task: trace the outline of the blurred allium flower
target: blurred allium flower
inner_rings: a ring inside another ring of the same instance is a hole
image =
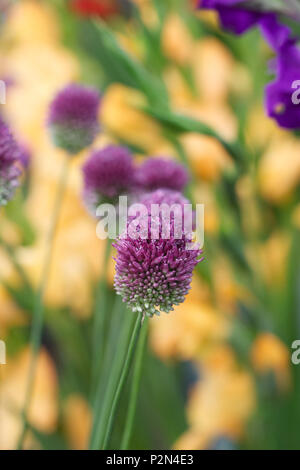
[[[117,249],[116,262],[115,287],[118,295],[122,296],[123,301],[127,303],[133,311],[137,311],[149,316],[158,315],[162,312],[171,312],[174,306],[184,302],[186,296],[189,291],[194,267],[200,262],[199,255],[203,252],[195,246],[191,251],[187,247],[192,241],[192,237],[188,234],[182,235],[182,239],[176,239],[172,236],[168,239],[162,237],[162,217],[159,223],[159,236],[155,239],[149,236],[151,228],[152,219],[149,215],[144,217],[144,221],[148,227],[148,238],[144,238],[142,229],[134,238],[128,234],[129,230],[112,245]],[[171,233],[175,220],[170,219]]]
[[[102,202],[115,202],[117,197],[123,193],[131,190],[134,180],[134,171],[132,155],[127,148],[119,146],[111,145],[102,149],[94,151],[85,163],[83,167],[83,179],[84,183],[83,196],[85,202],[88,207],[93,210]]]
[[[48,124],[52,138],[56,146],[62,148],[70,154],[75,154],[91,145],[99,129],[98,118],[98,110],[100,99],[98,92],[95,89],[75,84],[72,84],[67,86],[57,94],[50,106],[48,120]]]
[[[18,146],[8,128],[0,117],[0,206],[4,205],[12,198],[16,188],[19,183],[18,178],[20,174],[20,170],[18,166],[18,163],[20,155],[20,151]]]
[[[173,160],[161,157],[154,157],[146,160],[136,171],[136,182],[139,187],[145,190],[150,191],[161,188],[166,188],[178,191],[182,191],[188,182],[189,178],[188,173],[184,166],[178,163]]]

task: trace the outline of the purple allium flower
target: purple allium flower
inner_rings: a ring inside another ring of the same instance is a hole
[[[152,205],[158,205],[161,209],[165,206],[167,206],[169,210],[173,209],[170,215],[173,220],[176,217],[180,216],[181,220],[178,221],[184,229],[184,222],[188,228],[195,229],[195,214],[191,207],[191,204],[189,200],[183,196],[181,192],[167,189],[159,189],[149,193],[145,193],[139,198],[139,203],[144,204],[148,211],[149,216],[151,212]],[[163,215],[163,210],[161,210],[161,215]],[[179,208],[179,211],[175,210]]]
[[[136,171],[136,182],[138,186],[144,190],[149,191],[161,188],[166,188],[178,191],[182,191],[188,182],[189,178],[188,173],[184,166],[171,159],[160,157],[153,157],[147,159]]]
[[[85,163],[83,167],[83,179],[84,183],[83,196],[88,207],[93,208],[97,207],[101,201],[115,202],[116,198],[123,193],[131,190],[134,182],[134,171],[132,155],[127,148],[119,146],[111,145],[99,150],[93,151],[91,155]]]
[[[98,118],[98,109],[100,101],[99,93],[95,89],[75,84],[72,84],[67,86],[57,94],[50,106],[48,120],[48,124],[52,138],[56,146],[62,148],[70,154],[75,154],[81,151],[91,145],[99,129]]]
[[[147,207],[149,207],[153,204],[166,204],[170,206],[174,204],[179,204],[177,205],[183,206],[189,203],[188,199],[183,196],[181,192],[168,189],[158,189],[154,191],[149,193],[144,193],[140,198],[139,202],[143,204]]]
[[[276,62],[277,74],[276,80],[267,85],[265,101],[267,110],[269,116],[274,118],[280,126],[291,129],[300,129],[300,104],[294,104],[292,100],[292,92],[293,94],[292,84],[299,79],[300,61],[300,49],[296,46],[292,44],[287,44],[278,51],[278,54]]]
[[[18,166],[20,152],[19,148],[12,135],[8,127],[0,117],[0,206],[4,205],[12,198],[16,188],[19,184],[18,178],[20,174],[20,169]]]
[[[171,312],[174,306],[184,302],[186,296],[189,291],[194,267],[201,261],[198,256],[203,252],[194,245],[194,249],[188,249],[188,244],[192,242],[192,235],[184,234],[179,240],[173,237],[163,238],[161,228],[157,238],[145,237],[142,229],[140,235],[132,237],[128,234],[129,230],[112,245],[117,249],[116,262],[115,287],[117,294],[122,296],[123,301],[127,303],[133,311],[137,311],[149,316],[158,315],[162,312]],[[145,216],[144,221],[150,235],[152,220],[151,216]],[[171,218],[171,233],[174,222]],[[160,228],[162,224],[160,218]]]

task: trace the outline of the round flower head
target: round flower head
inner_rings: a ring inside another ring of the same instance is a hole
[[[93,208],[97,207],[102,202],[115,202],[119,195],[129,191],[133,184],[133,177],[134,171],[132,155],[125,147],[111,145],[99,150],[94,151],[85,163],[83,167],[83,180],[84,184],[83,195],[84,200],[88,207]]]
[[[98,92],[91,88],[75,84],[71,84],[59,92],[51,104],[48,119],[48,124],[52,138],[56,146],[62,148],[70,154],[75,154],[81,151],[91,145],[99,129],[98,118],[98,110],[100,99]]]
[[[203,252],[196,246],[191,247],[192,235],[184,234],[180,239],[172,237],[174,219],[169,220],[171,236],[164,238],[162,234],[163,217],[159,217],[158,230],[158,236],[154,238],[150,235],[153,221],[151,216],[146,215],[137,222],[135,236],[131,233],[128,226],[126,233],[118,239],[114,245],[117,251],[116,262],[115,286],[117,294],[122,296],[123,301],[127,303],[133,311],[137,311],[149,316],[163,312],[167,313],[173,310],[174,306],[184,302],[186,296],[189,291],[194,267],[200,262],[199,255]],[[148,229],[146,237],[142,225]]]
[[[146,190],[151,191],[160,188],[166,188],[178,191],[182,191],[188,182],[189,179],[187,171],[184,166],[178,163],[173,160],[161,157],[154,157],[146,160],[136,171],[136,181],[138,186]]]
[[[183,196],[181,192],[168,189],[158,189],[152,192],[144,193],[140,198],[140,202],[149,208],[153,204],[166,204],[170,206],[177,204],[183,206],[189,203],[188,199]]]
[[[4,205],[12,198],[16,188],[19,183],[18,179],[20,172],[18,165],[20,155],[20,151],[18,146],[8,128],[0,117],[0,206]]]
[[[171,218],[183,228],[185,228],[184,221],[189,231],[195,228],[195,215],[188,199],[186,198],[178,191],[166,189],[159,189],[149,193],[145,193],[140,197],[139,202],[147,208],[149,216],[155,214],[156,207],[159,206],[159,212],[162,217],[169,214]],[[166,214],[164,211],[166,207]]]

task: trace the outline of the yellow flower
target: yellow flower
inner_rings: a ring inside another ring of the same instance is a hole
[[[244,287],[238,284],[233,275],[232,270],[230,266],[225,259],[219,256],[213,266],[213,275],[215,292],[217,304],[219,309],[229,314],[235,314],[238,300],[249,299],[250,294]]]
[[[47,42],[57,42],[59,37],[57,23],[55,16],[51,8],[41,2],[30,0],[23,0],[20,2],[14,2],[16,3],[9,15],[5,30],[8,35],[14,40],[21,43],[34,42],[40,43]]]
[[[289,254],[290,242],[288,235],[281,232],[274,232],[265,243],[261,246],[259,251],[260,255],[260,264],[264,276],[269,285],[274,285],[283,286],[286,278],[286,271],[288,255]],[[257,259],[257,249],[256,251],[256,261]]]
[[[259,373],[266,373],[272,371],[274,372],[277,380],[277,382],[282,389],[289,387],[290,383],[290,352],[284,343],[276,336],[270,333],[260,333],[252,345],[251,354],[251,360],[254,367]]]
[[[74,394],[69,396],[64,406],[63,419],[63,426],[71,449],[76,450],[83,450],[87,449],[92,418],[91,411],[87,402],[82,396]]]
[[[205,123],[218,133],[221,137],[228,141],[231,141],[235,139],[237,135],[237,121],[236,117],[228,105],[224,103],[220,103],[196,101],[194,100],[193,104],[188,104],[184,106],[178,106],[176,109],[177,112]]]
[[[285,202],[289,197],[299,182],[300,178],[300,144],[296,138],[287,135],[285,138],[273,139],[271,144],[262,158],[259,169],[259,181],[260,191],[264,198],[275,204],[280,204]]]
[[[196,356],[200,353],[211,347],[225,338],[228,333],[228,323],[225,317],[215,311],[209,304],[202,303],[194,303],[187,300],[185,303],[175,308],[174,312],[170,316],[164,315],[157,319],[153,319],[150,338],[153,349],[157,355],[163,358],[176,357],[183,359],[189,359]]]
[[[100,119],[104,126],[112,133],[123,140],[149,151],[160,143],[162,139],[161,129],[155,120],[144,113],[138,108],[147,105],[144,96],[139,92],[133,89],[124,86],[120,84],[113,84],[107,89],[102,101]]]
[[[181,139],[184,148],[193,170],[199,179],[207,181],[215,181],[219,179],[223,171],[232,166],[232,162],[228,154],[217,140],[212,137],[207,136],[194,133],[185,133]]]
[[[162,49],[166,57],[172,60],[176,63],[182,66],[186,65],[190,61],[192,57],[193,51],[193,40],[191,35],[187,27],[181,18],[177,13],[171,13],[166,20],[163,27],[162,34]]]
[[[192,92],[188,86],[182,75],[178,69],[172,66],[168,66],[164,71],[164,79],[166,86],[168,90],[170,101],[174,108],[178,108],[183,107],[189,104],[193,105],[195,98]]]
[[[240,439],[243,435],[247,421],[254,410],[255,404],[255,389],[253,379],[246,371],[239,369],[233,358],[231,358],[230,367],[212,368],[204,364],[201,369],[201,379],[196,385],[192,391],[189,401],[187,411],[190,428],[179,440],[175,445],[176,448],[185,449],[187,445],[193,445],[192,449],[203,448],[207,448],[212,441],[221,435],[235,440]]]
[[[207,38],[196,42],[192,50],[192,64],[195,81],[199,95],[204,102],[222,102],[227,98],[231,82],[233,71],[234,62],[230,52],[220,41],[214,38]]]
[[[5,432],[0,432],[0,449],[14,449],[21,431],[21,414],[18,412],[23,408],[30,361],[30,354],[29,349],[25,349],[15,358],[8,358],[7,363],[3,368],[3,376],[0,385],[0,393],[1,397],[0,408],[0,420],[2,428]],[[41,350],[38,357],[37,364],[36,375],[33,388],[32,399],[29,414],[29,422],[38,430],[42,432],[49,433],[54,432],[57,424],[58,412],[57,397],[58,399],[58,388],[56,372],[54,365],[49,355],[45,350]],[[31,438],[29,446],[33,445]]]

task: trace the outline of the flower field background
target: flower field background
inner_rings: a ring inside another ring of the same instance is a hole
[[[249,10],[247,2],[168,0],[81,0],[0,1],[0,79],[5,84],[6,98],[0,109],[0,338],[6,344],[6,364],[0,365],[0,449],[300,449],[300,364],[292,363],[293,343],[300,338],[300,184],[300,104],[292,103],[293,82],[300,79],[300,9],[295,2],[259,2]],[[178,243],[160,241],[154,246],[140,240],[100,240],[96,235],[95,207],[102,202],[115,202],[121,193],[148,204],[154,201],[205,204],[205,245],[191,254]]]

